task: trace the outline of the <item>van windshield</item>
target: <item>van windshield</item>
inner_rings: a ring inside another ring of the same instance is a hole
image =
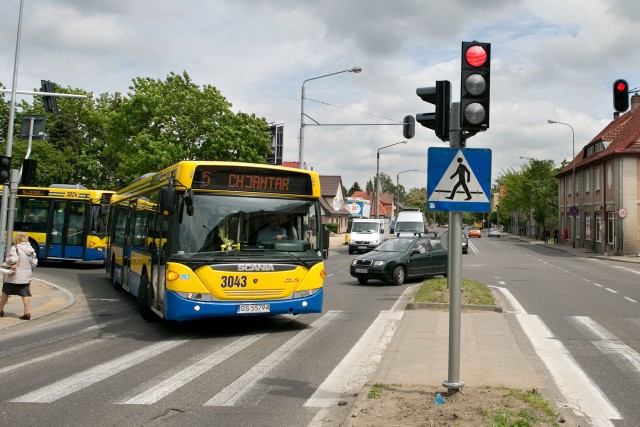
[[[404,222],[397,222],[395,228],[394,232],[424,232],[424,224],[421,222],[406,222],[402,221]]]
[[[351,232],[365,232],[378,233],[379,223],[373,222],[354,222],[352,225]]]

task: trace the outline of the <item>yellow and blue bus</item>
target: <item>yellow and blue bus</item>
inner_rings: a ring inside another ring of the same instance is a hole
[[[76,185],[55,184],[49,187],[18,187],[13,228],[14,233],[22,231],[26,233],[40,260],[83,261],[104,261],[107,244],[107,219],[112,191],[92,190]]]
[[[316,172],[276,166],[229,162],[203,161],[183,161],[157,173],[145,175],[114,195],[111,202],[109,246],[106,267],[116,289],[121,288],[137,297],[140,314],[147,320],[160,319],[182,321],[211,317],[319,313],[322,309],[325,266],[329,238],[321,220],[319,176]],[[277,222],[281,236],[264,238],[260,231],[269,226],[270,221]]]

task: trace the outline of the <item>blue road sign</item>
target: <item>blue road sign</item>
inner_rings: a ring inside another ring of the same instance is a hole
[[[488,212],[490,208],[491,164],[491,149],[476,149],[440,148],[430,147],[428,151],[427,169],[428,173],[427,182],[427,210],[464,212]]]

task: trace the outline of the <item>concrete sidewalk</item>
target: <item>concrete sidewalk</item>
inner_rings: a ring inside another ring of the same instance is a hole
[[[55,284],[39,279],[33,278],[31,285],[31,321],[64,309],[75,303],[75,297],[67,290]],[[4,309],[5,314],[0,319],[0,329],[6,328],[27,322],[18,318],[24,314],[24,307],[20,296],[11,295]]]

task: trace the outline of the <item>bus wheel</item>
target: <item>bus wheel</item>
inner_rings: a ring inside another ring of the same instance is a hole
[[[393,280],[392,280],[394,285],[403,285],[405,281],[405,271],[403,267],[399,266],[394,269],[393,274]]]
[[[29,242],[34,250],[35,253],[37,258],[39,258],[39,250],[38,246],[36,242],[32,240],[29,240]]]
[[[148,277],[146,273],[141,277],[139,286],[137,300],[139,312],[143,319],[149,322],[152,322],[158,320],[158,318],[155,313],[151,310],[150,306],[151,298],[151,294]]]
[[[121,284],[117,281],[115,271],[115,259],[111,260],[110,274],[112,281],[112,285],[113,289],[117,291],[122,289],[122,288]]]

